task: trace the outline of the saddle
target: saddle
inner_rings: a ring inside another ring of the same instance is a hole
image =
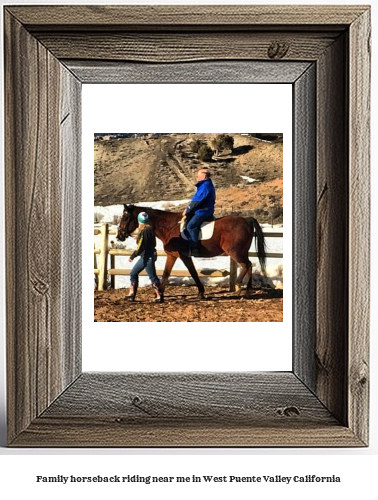
[[[213,235],[214,229],[215,220],[211,221],[206,221],[201,224],[201,226],[199,234],[199,241],[202,240],[206,240],[211,239],[212,235]],[[188,240],[188,238],[185,231],[187,222],[186,217],[185,215],[179,222],[180,226],[180,233],[182,238],[186,240]]]

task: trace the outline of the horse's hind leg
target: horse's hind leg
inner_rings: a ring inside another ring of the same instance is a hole
[[[236,290],[240,295],[241,289],[241,285],[244,278],[247,274],[248,278],[246,296],[248,296],[252,287],[252,265],[248,258],[246,261],[238,262],[241,266],[241,270],[239,275],[237,278],[235,285]]]
[[[241,291],[242,282],[247,272],[247,269],[245,265],[241,263],[240,262],[241,268],[241,272],[240,270],[239,274],[236,279],[235,286],[236,291],[237,291],[239,295]]]
[[[242,282],[246,275],[248,275],[247,290],[247,297],[252,286],[252,264],[249,258],[248,253],[250,244],[250,240],[243,245],[235,245],[227,250],[226,251],[232,259],[236,262],[241,266],[241,270],[236,280],[235,287],[236,291],[240,294],[241,290],[241,286]]]
[[[248,275],[248,279],[246,293],[245,297],[249,297],[252,289],[252,264],[249,260],[249,267],[247,271]]]

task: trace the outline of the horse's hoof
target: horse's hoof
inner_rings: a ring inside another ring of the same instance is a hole
[[[235,293],[236,291],[237,295],[240,295],[242,290],[242,287],[239,285],[235,285]]]
[[[200,300],[205,300],[205,295],[203,293],[199,293],[199,296]]]
[[[153,301],[152,299],[152,303],[164,303],[164,298],[162,297],[158,298],[155,298]]]

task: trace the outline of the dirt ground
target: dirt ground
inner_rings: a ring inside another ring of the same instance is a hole
[[[244,288],[239,296],[236,292],[230,292],[227,288],[214,286],[205,288],[205,299],[201,300],[198,296],[196,286],[167,286],[165,293],[165,301],[161,304],[153,303],[154,294],[151,287],[139,287],[136,302],[131,302],[125,298],[128,293],[128,289],[120,289],[94,292],[94,322],[101,322],[283,322],[283,290],[270,288],[260,289],[254,288],[249,298],[245,298]]]

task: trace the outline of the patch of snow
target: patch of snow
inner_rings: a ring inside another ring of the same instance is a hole
[[[257,180],[246,176],[240,175],[240,177],[244,180],[245,180],[250,183],[254,182]]]

